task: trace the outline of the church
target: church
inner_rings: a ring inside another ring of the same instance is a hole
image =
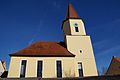
[[[74,77],[81,77],[92,76],[96,76],[98,75],[96,65],[93,49],[91,41],[90,36],[86,34],[84,23],[75,10],[72,5],[73,4],[69,4],[68,6],[66,19],[63,21],[62,28],[64,35],[64,42],[36,42],[21,50],[15,53],[10,54],[10,62],[8,74],[8,78],[23,78],[32,77],[51,78],[55,78]]]

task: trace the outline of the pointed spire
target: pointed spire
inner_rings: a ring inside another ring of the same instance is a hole
[[[69,3],[67,13],[66,19],[75,18],[79,18],[78,14],[77,13],[73,7],[71,3]]]

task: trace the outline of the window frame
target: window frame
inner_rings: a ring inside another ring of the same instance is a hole
[[[74,24],[75,30],[75,32],[79,32],[78,24],[76,23]]]
[[[20,78],[24,78],[26,73],[27,64],[27,60],[21,60],[21,64],[20,73]],[[23,71],[22,72],[22,70],[23,70]]]
[[[62,78],[62,61],[61,60],[57,60],[56,63],[56,68],[57,78]]]
[[[79,77],[83,77],[84,76],[83,73],[83,69],[82,62],[78,62],[78,71]],[[79,69],[79,65],[80,63],[80,67]]]
[[[43,61],[42,60],[38,60],[37,63],[37,77],[41,77],[42,79],[43,67]],[[41,67],[41,68],[40,69],[40,67]]]
[[[77,27],[75,27],[75,32],[79,32],[79,28]]]

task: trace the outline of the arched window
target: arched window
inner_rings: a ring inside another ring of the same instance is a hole
[[[77,23],[74,24],[75,30],[77,32],[79,32],[78,25]]]

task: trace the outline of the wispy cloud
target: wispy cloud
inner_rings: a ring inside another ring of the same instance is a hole
[[[100,71],[103,67],[108,67],[111,60],[112,56],[116,56],[120,57],[120,52],[119,54],[120,50],[120,36],[119,38],[120,34],[120,30],[119,32],[120,26],[120,18],[109,22],[98,25],[99,26],[91,27],[92,32],[91,30],[91,32],[95,34],[92,34],[93,36],[94,43],[93,44],[95,55],[97,66]]]
[[[40,20],[40,21],[37,26],[36,25],[35,32],[31,35],[31,39],[28,41],[28,45],[31,45],[35,40],[36,42],[36,39],[41,32],[41,28],[39,27],[43,26],[43,20]]]
[[[108,38],[97,42],[93,44],[96,57],[101,57],[109,55],[114,55],[118,54],[118,53],[120,50],[120,45],[117,43],[115,43],[116,39],[114,38]]]
[[[57,1],[54,1],[53,4],[54,7],[59,8],[60,8],[60,6]]]
[[[34,39],[31,39],[28,43],[28,45],[31,45],[33,43]]]
[[[102,40],[92,44],[94,45],[92,46],[95,46],[95,48],[99,48],[104,47],[104,45],[108,42],[107,38],[106,40]]]
[[[100,38],[95,40],[98,41],[93,44],[96,57],[101,57],[105,55],[109,55],[109,54],[113,55],[117,54],[115,53],[116,51],[118,55],[118,51],[120,51],[120,44],[119,40],[120,40],[119,36],[120,32],[119,33],[120,26],[119,28],[120,19],[115,19],[117,20],[114,20],[110,22],[103,24],[100,25],[96,27],[94,27],[95,31],[94,29],[96,35],[94,36],[100,36]],[[109,28],[106,28],[107,27]]]
[[[119,52],[120,50],[120,45],[116,45],[118,46],[114,46],[110,48],[105,50],[98,53],[97,54],[97,55],[95,56],[100,57],[107,55],[113,54],[114,56],[115,52]]]

